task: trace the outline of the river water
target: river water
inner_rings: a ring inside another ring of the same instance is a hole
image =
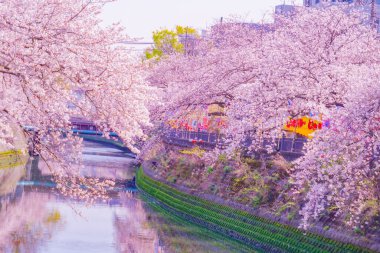
[[[36,184],[34,174],[43,175],[43,169],[36,158],[25,166],[18,166],[0,170],[0,253],[32,253],[36,252],[51,253],[79,253],[88,252],[111,253],[115,252],[130,253],[137,252],[141,253],[176,252],[240,252],[238,245],[231,241],[226,240],[200,227],[182,223],[165,214],[155,211],[137,190],[127,188],[111,195],[111,199],[105,202],[101,202],[90,205],[72,200],[59,194],[51,185],[31,185]],[[86,141],[83,156],[85,166],[82,172],[85,176],[125,180],[132,179],[134,175],[133,159],[117,149]]]

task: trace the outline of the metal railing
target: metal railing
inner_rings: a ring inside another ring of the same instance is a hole
[[[218,134],[214,133],[200,132],[189,131],[179,130],[169,130],[171,131],[166,131],[164,135],[164,140],[166,143],[178,146],[187,147],[191,147],[195,145],[197,145],[205,149],[211,149],[215,148],[220,139]]]
[[[216,147],[216,146],[221,147],[226,146],[223,140],[221,135],[217,133],[201,132],[189,131],[183,130],[172,129],[165,131],[164,136],[165,142],[170,144],[187,147],[191,147],[197,145],[208,149],[212,149]],[[263,147],[272,146],[277,151],[284,154],[303,155],[305,151],[304,149],[307,138],[284,138],[264,138],[262,143]],[[242,146],[249,147],[253,141],[247,140],[243,142]]]

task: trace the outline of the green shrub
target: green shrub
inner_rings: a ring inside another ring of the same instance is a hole
[[[171,175],[167,177],[167,181],[171,183],[176,183],[177,181],[177,177],[173,176],[171,176]]]
[[[245,161],[245,163],[249,165],[252,169],[257,169],[261,167],[262,163],[261,161],[256,160],[252,158],[246,158]]]
[[[258,206],[262,203],[263,197],[261,194],[257,194],[257,195],[253,197],[252,202],[252,206],[256,207]]]
[[[223,168],[223,172],[226,174],[229,174],[227,173],[231,172],[232,168],[230,166],[226,166]]]
[[[281,178],[280,177],[279,173],[273,173],[271,176],[271,180],[276,181],[277,181]]]
[[[287,214],[287,218],[289,221],[293,220],[297,212],[295,210],[293,211],[292,211]]]
[[[240,191],[244,186],[245,188],[245,180],[248,178],[246,174],[245,176],[244,176],[240,178],[234,178],[232,179],[233,183],[232,184],[231,189],[233,192],[237,192]]]
[[[287,190],[291,188],[291,183],[288,182],[287,181],[283,187],[284,190]]]
[[[238,201],[239,202],[243,204],[249,204],[251,200],[250,198],[246,196],[243,196],[239,198]]]
[[[286,203],[279,208],[276,213],[277,216],[282,215],[280,214],[289,208],[293,207],[297,204],[294,202],[288,202]]]
[[[187,163],[182,159],[180,159],[178,163],[176,165],[175,170],[177,173],[178,176],[179,174],[181,178],[186,179],[190,178],[191,177],[191,173],[193,169],[194,165],[193,163]]]
[[[354,230],[355,233],[357,234],[364,235],[365,234],[363,230],[362,231],[359,227],[355,227]]]
[[[228,159],[227,160],[227,155],[225,154],[220,154],[218,157],[218,162],[225,163],[226,163]]]
[[[266,168],[269,169],[273,168],[274,164],[274,162],[272,161],[268,161],[266,164]]]

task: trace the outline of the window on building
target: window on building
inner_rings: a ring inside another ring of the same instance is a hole
[[[315,3],[317,4],[321,1],[318,0],[316,0]]]

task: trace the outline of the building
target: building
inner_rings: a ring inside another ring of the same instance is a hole
[[[187,55],[193,55],[197,54],[196,48],[200,40],[199,36],[191,34],[184,34],[182,35],[178,35],[179,41],[183,46],[184,48],[184,54]]]
[[[356,1],[354,0],[304,0],[304,6],[309,7],[313,6],[317,6],[321,4],[322,3],[352,3]]]
[[[346,4],[351,7],[354,8],[360,9],[369,14],[371,21],[371,23],[377,27],[378,32],[380,32],[380,0],[304,0],[304,6],[307,7],[317,7],[333,5],[338,4]]]
[[[295,10],[296,6],[292,5],[291,5],[281,4],[283,5],[279,5],[275,6],[275,14],[278,15],[287,15],[285,16],[289,15]]]

